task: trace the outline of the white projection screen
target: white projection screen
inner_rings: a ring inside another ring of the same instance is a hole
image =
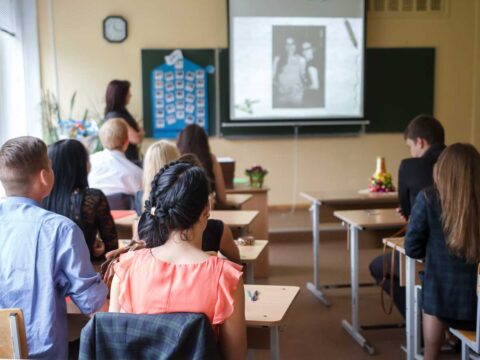
[[[230,54],[230,114],[232,120],[239,120],[352,119],[362,119],[364,112],[365,0],[229,0]]]

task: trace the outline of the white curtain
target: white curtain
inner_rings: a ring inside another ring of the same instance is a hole
[[[40,74],[38,44],[38,36],[36,16],[36,0],[0,0],[0,144],[13,137],[24,135],[31,135],[41,137],[40,82]]]

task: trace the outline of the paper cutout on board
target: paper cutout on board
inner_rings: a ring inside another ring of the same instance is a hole
[[[153,135],[157,138],[175,138],[178,134],[186,125],[195,123],[205,128],[208,134],[208,85],[207,73],[214,73],[214,68],[211,64],[205,68],[183,57],[181,50],[176,50],[164,57],[166,62],[158,66],[151,71],[151,84],[153,124]]]

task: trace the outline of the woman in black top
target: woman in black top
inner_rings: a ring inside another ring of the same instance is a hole
[[[43,204],[46,209],[65,216],[74,221],[82,230],[92,258],[100,257],[106,252],[116,249],[118,245],[118,238],[115,226],[106,197],[101,190],[88,188],[87,174],[89,169],[88,153],[83,144],[76,140],[61,140],[49,146],[48,153],[55,176],[55,183],[49,196],[44,200]],[[96,241],[98,231],[103,242]]]
[[[130,87],[130,81],[112,80],[107,87],[106,96],[105,121],[114,118],[121,118],[125,120],[129,126],[128,133],[129,141],[130,143],[125,153],[127,158],[138,165],[140,164],[138,148],[137,146],[143,140],[144,132],[133,117],[126,108],[129,103],[131,98]]]

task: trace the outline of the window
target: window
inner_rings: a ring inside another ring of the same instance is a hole
[[[0,144],[13,137],[24,135],[32,135],[41,137],[40,86],[39,63],[37,31],[36,12],[36,0],[0,0]]]

